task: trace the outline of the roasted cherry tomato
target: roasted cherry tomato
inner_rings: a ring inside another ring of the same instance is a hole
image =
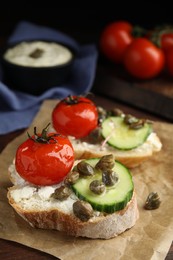
[[[47,133],[48,126],[44,128],[41,134],[36,134],[36,127],[34,130],[34,134],[35,135],[31,136],[18,147],[16,154],[15,163],[16,169],[20,176],[27,181],[36,185],[51,185],[56,184],[62,181],[67,174],[68,174],[72,167],[74,162],[74,153],[73,148],[70,142],[67,137],[61,135],[56,133]]]
[[[98,113],[96,105],[89,99],[85,97],[79,96],[68,96],[68,97],[62,100],[57,104],[52,113],[52,120],[53,126],[57,132],[67,135],[73,136],[76,138],[81,138],[87,136],[91,131],[97,127],[98,123]]]
[[[138,39],[134,39],[132,43],[128,46],[124,54],[124,65],[127,70],[131,75],[140,79],[148,79],[152,78],[156,76],[160,73],[164,66],[165,62],[165,57],[163,51],[154,45],[152,42],[145,38],[136,38]]]
[[[114,62],[119,63],[121,62],[124,54],[124,52],[129,44],[133,41],[132,31],[133,27],[132,26],[129,22],[125,21],[118,21],[112,23],[108,25],[104,28],[100,38],[100,49],[102,52],[106,57]]]

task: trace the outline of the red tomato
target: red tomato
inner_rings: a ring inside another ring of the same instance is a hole
[[[74,138],[79,138],[87,136],[90,132],[96,128],[98,124],[98,113],[97,108],[93,102],[87,98],[79,96],[69,96],[58,103],[54,109],[52,113],[52,122],[54,127],[57,132],[66,135],[70,135],[76,137]]]
[[[124,54],[124,65],[127,70],[131,75],[140,79],[149,79],[156,76],[160,73],[164,66],[165,62],[165,57],[163,51],[157,47],[151,42],[148,39],[144,38],[137,38],[128,46]]]
[[[168,71],[171,76],[173,76],[173,47],[168,50],[167,51],[165,54],[166,60],[166,66]]]
[[[161,25],[161,26],[153,28],[153,30],[148,31],[147,35],[146,35],[148,39],[164,51],[164,52],[168,50],[168,49],[173,47],[173,29],[172,25]]]
[[[163,33],[163,35],[161,37],[161,48],[165,51],[169,50],[169,48],[173,48],[173,32],[171,33]]]
[[[32,183],[36,185],[51,185],[56,184],[62,181],[67,174],[68,174],[72,167],[74,162],[74,153],[73,148],[70,142],[67,137],[54,133],[50,133],[45,135],[47,128],[45,128],[42,133],[37,135],[36,133],[21,144],[17,149],[15,163],[16,169],[20,176],[27,181]]]
[[[112,23],[107,26],[106,26],[101,35],[100,40],[100,48],[104,55],[111,60],[117,63],[121,62],[124,54],[124,52],[129,44],[131,43],[133,39],[132,34],[132,26],[129,22],[123,21],[118,21]]]

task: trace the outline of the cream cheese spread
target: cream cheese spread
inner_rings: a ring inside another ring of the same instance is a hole
[[[74,137],[70,136],[69,137],[69,138],[71,142],[77,150],[85,150],[103,151],[115,152],[116,149],[120,155],[121,153],[122,155],[122,157],[125,152],[125,151],[118,150],[115,148],[111,146],[106,143],[104,145],[98,144],[93,144],[85,142],[83,142],[79,139],[75,139]],[[149,150],[158,151],[160,150],[162,145],[159,140],[156,134],[157,133],[152,132],[144,143],[138,147],[127,151],[129,155],[134,153],[138,153],[139,154],[145,152],[146,152]]]
[[[62,201],[53,198],[52,195],[55,191],[55,190],[65,183],[61,182],[57,184],[50,186],[37,186],[30,183],[24,180],[17,172],[14,163],[9,166],[9,171],[11,176],[13,180],[13,184],[16,185],[16,188],[11,190],[11,194],[15,202],[21,204],[24,209],[26,210],[30,210],[33,208],[34,210],[38,209],[39,210],[44,210],[55,209],[57,208],[63,211],[64,213],[71,214],[73,213],[73,203],[78,200],[78,198],[73,191],[72,191],[70,196],[64,200]],[[94,210],[93,215],[93,217],[95,217],[100,215],[99,211]],[[93,218],[92,217],[90,220],[91,222]]]
[[[60,65],[67,63],[72,59],[73,55],[71,51],[66,47],[60,44],[52,42],[36,41],[32,41],[34,42],[22,42],[13,47],[8,49],[5,53],[4,56],[5,60],[6,60],[14,64],[25,66],[34,67],[44,67]]]

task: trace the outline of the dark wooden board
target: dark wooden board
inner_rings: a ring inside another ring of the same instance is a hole
[[[159,77],[149,80],[137,80],[130,77],[120,66],[116,66],[108,64],[106,67],[104,63],[104,66],[100,65],[98,67],[93,89],[92,90],[96,93],[112,99],[120,101],[124,103],[151,113],[157,116],[158,115],[171,122],[173,122],[173,78],[169,77],[166,73],[162,73]]]

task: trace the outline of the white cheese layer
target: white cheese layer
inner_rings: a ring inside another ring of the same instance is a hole
[[[125,151],[118,150],[115,148],[111,146],[106,143],[103,145],[99,143],[93,144],[85,142],[83,142],[79,139],[75,139],[74,137],[69,136],[69,138],[73,145],[75,149],[82,150],[86,150],[103,151],[115,152],[116,149],[120,155],[122,152],[122,156],[125,152]],[[127,151],[129,155],[131,154],[138,153],[136,154],[142,153],[146,151],[151,150],[155,152],[160,150],[162,146],[162,145],[157,136],[156,133],[152,132],[144,143],[138,147],[134,149],[130,150]]]

